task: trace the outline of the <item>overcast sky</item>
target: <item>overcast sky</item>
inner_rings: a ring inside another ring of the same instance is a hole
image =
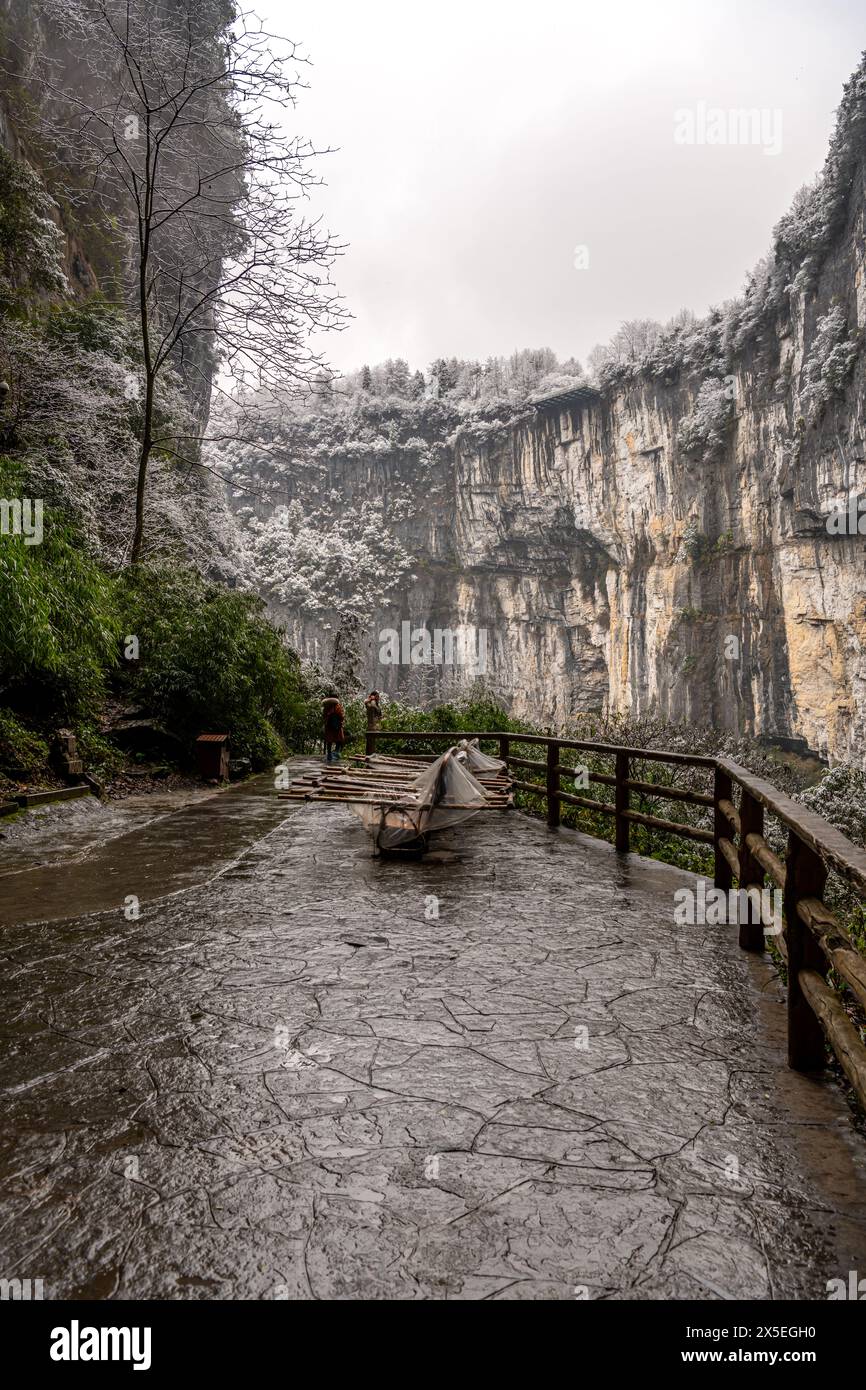
[[[822,166],[841,90],[866,44],[866,11],[861,0],[558,0],[435,0],[257,0],[256,9],[275,30],[300,43],[313,64],[295,114],[298,132],[339,150],[319,162],[328,187],[315,191],[313,204],[348,247],[335,272],[355,322],[330,342],[330,360],[344,370],[397,355],[424,369],[439,354],[481,358],[523,347],[551,346],[561,357],[585,355],[628,317],[668,318],[685,305],[699,313],[740,291],[746,271],[769,249],[772,227],[798,188]],[[715,111],[759,107],[766,123],[756,143],[708,143]]]

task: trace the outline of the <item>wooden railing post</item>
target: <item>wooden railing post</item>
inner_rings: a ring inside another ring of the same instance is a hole
[[[761,891],[764,885],[764,871],[747,846],[747,837],[754,833],[762,836],[764,828],[764,807],[743,787],[741,792],[740,815],[741,829],[739,847],[740,873],[739,888],[748,890],[753,887]],[[764,950],[765,943],[762,923],[748,920],[739,924],[739,945],[742,949],[759,952]],[[751,905],[748,914],[750,920],[756,913]]]
[[[500,735],[499,742],[499,755],[501,760],[506,763],[508,759],[510,751],[510,739],[504,735]]]
[[[549,828],[557,828],[560,824],[559,779],[558,771],[560,752],[559,744],[554,741],[549,741],[547,747],[547,778],[546,782],[547,796],[547,823]]]
[[[616,753],[615,774],[616,779],[615,792],[615,841],[617,852],[628,852],[630,845],[630,825],[623,813],[629,809],[630,798],[627,783],[629,776],[629,756],[627,752],[620,751]]]
[[[792,1068],[803,1071],[822,1069],[825,1061],[825,1046],[823,1029],[801,988],[799,977],[801,969],[813,970],[822,976],[827,975],[828,963],[819,943],[797,913],[797,903],[804,898],[822,899],[828,871],[821,859],[792,829],[789,834],[784,895],[785,934],[788,956],[788,1063]]]
[[[732,887],[733,875],[731,866],[719,848],[719,841],[724,838],[732,840],[732,831],[727,818],[720,808],[720,800],[732,801],[733,790],[732,777],[717,767],[714,773],[714,849],[715,853],[714,886],[726,892]]]

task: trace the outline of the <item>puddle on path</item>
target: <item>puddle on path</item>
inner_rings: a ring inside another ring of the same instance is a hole
[[[116,908],[121,911],[126,897],[133,894],[142,903],[175,893],[205,880],[234,861],[241,853],[279,824],[293,808],[275,795],[272,774],[263,775],[173,810],[169,799],[156,798],[147,806],[89,808],[66,824],[58,823],[57,832],[46,844],[43,836],[11,846],[0,874],[0,925],[60,920]]]

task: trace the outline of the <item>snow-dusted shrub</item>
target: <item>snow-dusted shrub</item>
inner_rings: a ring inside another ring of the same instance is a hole
[[[866,137],[866,53],[845,87],[837,115],[837,122],[824,168],[818,178],[798,192],[790,210],[779,222],[775,230],[777,259],[788,262],[795,273],[791,286],[796,290],[805,290],[813,286],[827,249],[844,224],[857,161],[861,159]]]
[[[251,576],[258,591],[299,612],[315,614],[338,610],[366,619],[385,603],[398,584],[410,577],[411,561],[406,551],[386,527],[381,509],[366,501],[356,510],[345,510],[338,495],[332,494],[331,505],[306,514],[297,500],[278,508],[266,522],[253,518],[249,523],[248,548]]]
[[[866,773],[849,767],[837,766],[827,771],[818,783],[799,793],[795,799],[827,820],[857,845],[866,846]]]
[[[588,357],[588,365],[592,376],[601,386],[613,386],[647,368],[653,359],[653,353],[664,334],[663,326],[655,320],[643,319],[623,322],[607,344],[597,345]]]
[[[817,418],[830,400],[844,391],[859,350],[859,341],[848,334],[846,315],[839,305],[817,320],[814,342],[804,369],[804,382],[801,398],[806,411],[812,419]]]
[[[61,293],[68,289],[63,267],[64,239],[56,223],[57,209],[39,177],[29,164],[16,160],[0,147],[0,309],[9,307],[26,291]]]
[[[729,385],[722,379],[710,378],[702,382],[692,412],[681,421],[678,432],[678,443],[686,453],[707,459],[724,449],[733,419],[733,402]]]
[[[695,518],[690,518],[683,532],[676,556],[677,561],[682,562],[687,559],[693,562],[699,561],[703,556],[708,545],[707,539],[701,531]],[[688,619],[696,610],[683,609],[680,614]]]

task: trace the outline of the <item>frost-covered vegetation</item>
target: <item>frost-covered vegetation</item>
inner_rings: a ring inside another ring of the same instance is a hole
[[[37,173],[25,160],[17,161],[0,146],[0,310],[7,315],[21,309],[22,295],[26,288],[61,293],[68,287],[62,266],[63,238],[55,220],[57,209]]]
[[[724,448],[733,420],[733,400],[729,383],[715,378],[710,378],[701,383],[692,412],[681,420],[678,432],[678,439],[681,447],[687,454],[698,455],[705,460],[710,459]]]
[[[124,313],[98,296],[82,301],[67,297],[33,301],[31,312],[0,317],[0,376],[11,388],[0,424],[0,447],[18,461],[24,495],[42,498],[64,508],[76,522],[89,547],[108,564],[120,566],[128,556],[134,506],[140,399],[133,334]],[[235,576],[233,523],[220,490],[202,470],[181,466],[158,446],[148,494],[147,549],[150,559],[170,555],[210,566],[228,578]],[[176,375],[166,372],[157,393],[156,425],[188,434],[192,428],[189,406]]]
[[[832,400],[843,393],[859,351],[857,336],[849,333],[846,316],[842,308],[836,305],[817,321],[814,339],[809,357],[804,368],[804,385],[800,397],[812,420],[817,419]]]
[[[49,776],[46,763],[52,731],[69,724],[95,757],[107,752],[99,730],[106,700],[163,719],[186,749],[202,727],[216,720],[232,733],[234,751],[260,765],[272,759],[292,738],[308,690],[296,659],[279,632],[264,619],[261,599],[224,587],[240,580],[238,533],[223,492],[209,473],[161,442],[195,435],[194,411],[180,372],[169,362],[155,389],[153,459],[147,494],[146,563],[126,570],[135,498],[142,404],[140,345],[133,320],[122,302],[111,302],[79,279],[73,287],[65,271],[70,215],[51,194],[37,168],[0,151],[0,380],[7,386],[0,400],[0,498],[37,500],[44,507],[41,544],[28,545],[21,534],[0,535],[0,772]],[[135,660],[126,660],[127,637],[134,634],[140,650]]]
[[[338,377],[320,371],[312,387],[291,404],[291,413],[300,418],[352,414],[372,403],[388,404],[411,412],[413,406],[437,400],[461,415],[497,407],[507,410],[587,383],[586,373],[574,357],[561,362],[550,348],[517,350],[509,356],[491,356],[483,361],[453,357],[435,359],[424,371],[397,357]]]
[[[312,391],[282,396],[251,392],[218,401],[213,413],[205,457],[208,468],[228,482],[235,515],[244,527],[241,567],[260,593],[300,614],[317,615],[338,610],[368,617],[405,582],[411,582],[414,559],[397,538],[396,530],[421,508],[436,504],[446,485],[448,448],[458,440],[479,442],[520,417],[539,398],[586,382],[578,362],[560,363],[550,349],[524,351],[483,363],[439,358],[424,374],[398,358],[333,380],[322,372]],[[391,477],[387,493],[344,495],[343,486],[350,464],[378,459]]]
[[[350,511],[342,509],[340,495],[333,491],[329,503],[305,515],[297,499],[287,506],[279,506],[266,521],[250,516],[246,554],[259,592],[301,613],[322,615],[337,610],[354,613],[358,618],[369,618],[384,604],[402,581],[411,579],[411,558],[384,524],[381,509],[366,501]]]
[[[866,145],[866,54],[845,87],[837,114],[837,122],[823,170],[814,181],[801,189],[775,228],[771,250],[747,277],[742,293],[699,319],[686,309],[664,325],[648,319],[624,323],[608,344],[595,348],[587,361],[592,377],[602,387],[616,387],[640,373],[667,380],[686,370],[720,377],[731,371],[734,355],[748,344],[762,345],[777,315],[786,313],[791,296],[812,290],[827,256],[845,222],[856,171]],[[847,330],[842,309],[826,330],[828,337],[837,334],[831,348],[839,348]],[[847,369],[845,352],[839,352],[827,369],[834,383],[842,383]]]

